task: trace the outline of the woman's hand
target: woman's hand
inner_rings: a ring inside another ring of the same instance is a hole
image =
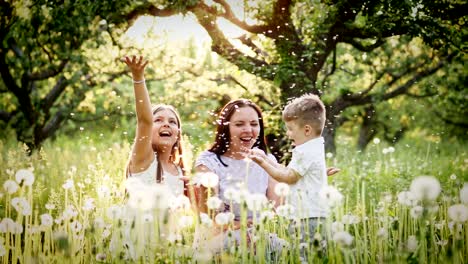
[[[339,172],[341,170],[338,168],[332,167],[328,167],[326,173],[327,171],[327,176],[331,176]]]
[[[138,57],[134,55],[130,57],[126,56],[121,59],[130,69],[132,73],[132,77],[134,81],[140,81],[144,80],[144,72],[145,68],[149,61],[145,60],[144,59],[142,55]]]

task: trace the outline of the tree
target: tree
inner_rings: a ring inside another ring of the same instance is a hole
[[[349,108],[377,105],[381,102],[404,95],[421,96],[413,93],[414,87],[423,80],[449,64],[455,57],[459,56],[464,38],[466,38],[466,5],[457,1],[406,1],[390,0],[372,1],[368,0],[304,1],[279,0],[273,1],[243,1],[243,13],[239,14],[232,4],[224,0],[214,0],[212,4],[202,1],[148,1],[133,7],[126,17],[130,22],[142,15],[165,16],[188,12],[196,16],[199,23],[208,33],[212,41],[211,49],[241,69],[267,80],[273,81],[281,90],[280,103],[284,104],[290,99],[307,92],[320,95],[326,103],[328,122],[324,133],[329,151],[335,149],[334,138],[336,129],[348,119],[344,114]],[[246,47],[251,49],[247,52],[233,44],[233,40],[228,40],[217,24],[219,19],[224,19],[246,31],[246,34],[238,39]],[[348,69],[346,61],[347,56],[354,60],[355,69]],[[351,80],[361,85],[347,86],[345,80]],[[416,47],[425,52],[405,53]]]
[[[31,151],[40,147],[43,141],[54,134],[67,119],[73,118],[72,114],[85,98],[88,91],[97,86],[104,80],[108,81],[120,76],[123,72],[110,72],[98,75],[92,71],[87,51],[94,49],[106,42],[105,37],[109,37],[109,29],[106,21],[113,13],[114,9],[123,8],[115,1],[49,1],[38,0],[34,1],[0,1],[0,74],[1,78],[0,87],[0,118],[3,127],[11,126],[15,129],[18,140],[25,143]]]

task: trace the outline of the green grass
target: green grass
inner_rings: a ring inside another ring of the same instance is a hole
[[[121,134],[95,135],[84,132],[79,136],[71,138],[59,137],[55,142],[47,142],[42,151],[31,156],[25,155],[21,144],[0,142],[0,222],[0,254],[2,263],[30,263],[34,261],[49,263],[62,263],[66,261],[77,263],[103,262],[112,263],[143,262],[153,263],[222,262],[278,263],[299,262],[299,241],[288,232],[289,219],[275,215],[272,219],[257,219],[253,229],[254,244],[246,244],[246,237],[242,236],[241,245],[226,249],[214,255],[204,249],[193,250],[193,241],[200,233],[209,234],[208,229],[189,211],[181,209],[170,215],[163,209],[152,208],[146,211],[126,206],[124,179],[124,169],[130,148],[130,138]],[[448,207],[461,203],[459,193],[468,178],[466,171],[468,164],[466,143],[453,142],[446,144],[410,139],[395,146],[395,152],[383,154],[386,144],[370,144],[364,154],[341,145],[337,154],[327,159],[327,165],[341,168],[341,172],[329,179],[329,184],[337,187],[344,196],[343,203],[334,209],[328,220],[330,237],[325,255],[315,241],[310,242],[307,258],[308,262],[355,263],[397,263],[401,262],[462,263],[468,256],[468,232],[467,221],[456,222],[448,216]],[[397,197],[400,192],[409,190],[412,180],[421,175],[431,175],[439,181],[442,189],[435,202],[421,201],[407,207],[399,203]],[[36,179],[31,187],[23,185],[14,193],[10,195],[4,188],[4,181],[15,180],[15,173],[21,169],[31,169]],[[269,251],[267,233],[275,233],[286,246],[282,250],[266,255]],[[15,209],[13,203],[18,202],[17,197],[23,197],[31,207],[31,215]],[[50,214],[55,221],[50,227],[40,222],[42,214]],[[338,242],[339,235],[351,235],[353,239],[349,245]],[[64,189],[67,180],[73,180],[74,188]],[[6,217],[16,223],[16,227],[6,226]],[[168,230],[178,230],[177,235],[171,234]],[[183,223],[185,228],[175,228]],[[412,242],[417,241],[416,247],[412,247]],[[420,214],[415,206],[421,206]],[[346,219],[356,219],[352,223]],[[242,230],[247,228],[243,222]]]

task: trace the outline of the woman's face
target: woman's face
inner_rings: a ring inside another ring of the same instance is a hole
[[[178,140],[178,135],[179,131],[177,117],[171,110],[165,109],[157,112],[153,115],[152,140],[152,145],[158,149],[171,149]]]
[[[241,151],[242,147],[251,149],[255,143],[260,132],[259,116],[255,110],[252,107],[247,106],[236,109],[229,122],[230,139],[230,143],[229,150],[236,152]]]

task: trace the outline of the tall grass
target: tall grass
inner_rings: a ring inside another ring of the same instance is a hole
[[[206,262],[279,263],[289,262],[374,263],[400,262],[463,263],[468,258],[467,197],[468,186],[466,144],[445,145],[425,142],[403,142],[395,146],[371,143],[365,153],[360,153],[342,146],[337,155],[327,155],[327,165],[341,167],[341,172],[329,179],[329,184],[335,186],[343,196],[342,202],[333,208],[331,215],[321,227],[328,235],[318,235],[309,243],[302,243],[290,230],[290,216],[285,208],[277,210],[277,214],[264,213],[272,206],[266,203],[255,209],[263,213],[254,219],[253,225],[241,224],[241,231],[251,230],[249,237],[240,231],[240,244],[231,243],[217,252],[210,251],[208,245],[219,246],[224,239],[212,240],[212,220],[196,215],[179,200],[166,196],[164,189],[149,189],[150,195],[142,191],[140,196],[126,197],[123,173],[130,147],[129,141],[121,135],[83,135],[77,138],[59,138],[54,142],[47,143],[41,152],[27,157],[21,144],[0,142],[0,254],[2,263],[30,263],[34,262],[57,263],[67,262],[80,263],[98,262],[119,263],[135,262],[202,263]],[[442,192],[435,198],[416,198],[418,186],[411,185],[418,176],[429,175],[420,184],[429,186],[431,192],[437,192],[434,181],[440,184]],[[18,182],[17,176],[28,175],[23,169],[31,170],[35,181],[30,185],[24,180]],[[210,242],[197,247],[194,242],[201,235]],[[218,226],[231,226],[232,221],[218,222]],[[157,203],[145,204],[145,200],[159,199]],[[245,210],[249,205],[244,201],[240,203]],[[305,249],[306,254],[301,256],[301,249]],[[13,191],[15,182],[19,188]],[[228,238],[236,234],[228,233]]]

